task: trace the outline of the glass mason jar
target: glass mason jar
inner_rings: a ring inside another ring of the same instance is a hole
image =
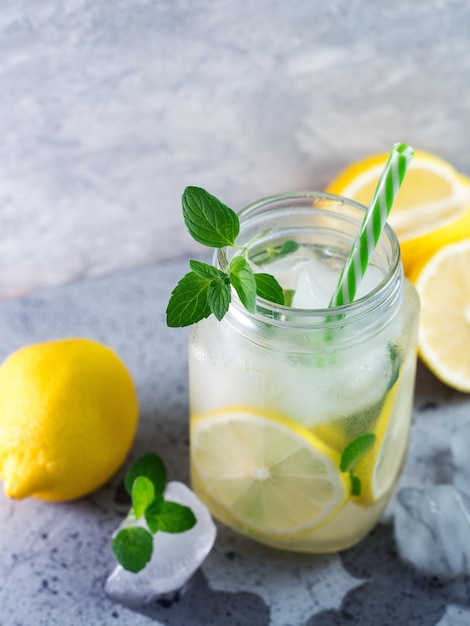
[[[322,193],[301,192],[265,198],[241,211],[238,243],[249,246],[249,259],[256,271],[274,273],[290,298],[294,292],[293,306],[280,306],[258,297],[254,314],[247,312],[234,292],[229,310],[220,323],[212,316],[193,326],[189,347],[191,478],[194,490],[219,520],[245,535],[273,547],[314,553],[337,551],[356,544],[374,527],[389,501],[405,459],[412,411],[417,352],[418,296],[413,286],[404,278],[397,238],[389,226],[385,227],[355,302],[330,309],[327,301],[316,308],[297,308],[296,299],[317,298],[317,290],[333,293],[338,276],[362,222],[365,208],[351,200]],[[239,250],[230,247],[216,251],[215,263],[224,270]]]

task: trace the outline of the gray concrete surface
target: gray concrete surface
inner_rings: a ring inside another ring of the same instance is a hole
[[[4,0],[0,16],[0,296],[9,296],[37,288],[184,256],[194,245],[184,230],[180,216],[180,195],[188,183],[206,187],[236,209],[262,196],[295,189],[321,189],[345,164],[370,153],[387,150],[397,140],[439,154],[470,175],[470,4],[465,0],[398,0],[392,3],[378,0],[260,0],[241,3],[234,0],[81,0],[33,2],[26,0]]]

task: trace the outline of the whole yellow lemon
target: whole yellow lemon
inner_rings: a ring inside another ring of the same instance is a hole
[[[124,461],[133,442],[138,422],[138,400],[132,378],[122,361],[110,348],[93,340],[82,338],[67,338],[27,346],[11,354],[0,367],[0,477],[3,481],[6,495],[17,499],[29,496],[52,501],[75,499],[94,491],[108,481]]]

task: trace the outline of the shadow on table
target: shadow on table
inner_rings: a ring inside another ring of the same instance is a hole
[[[198,570],[181,596],[176,595],[171,599],[161,599],[146,607],[133,610],[169,626],[222,626],[269,626],[269,609],[260,597],[256,594],[245,592],[234,593],[215,591],[210,589],[201,570]]]
[[[424,577],[400,562],[396,554],[392,525],[378,525],[374,531],[360,544],[344,552],[340,555],[343,566],[352,576],[362,579],[367,579],[364,584],[349,591],[344,598],[341,607],[337,610],[326,610],[311,617],[305,626],[394,626],[398,625],[415,626],[434,626],[442,619],[449,604],[458,605],[470,611],[470,578],[445,582],[433,577]]]
[[[360,544],[340,554],[343,567],[354,577],[366,581],[346,594],[339,609],[326,610],[311,616],[305,624],[294,624],[300,626],[436,626],[444,616],[450,603],[470,611],[470,578],[445,582],[433,577],[424,577],[402,563],[397,557],[392,525],[378,525],[372,533]],[[246,592],[235,593],[216,591],[209,587],[202,571],[198,570],[181,596],[177,594],[172,598],[161,599],[149,606],[133,610],[168,626],[194,626],[198,624],[206,626],[270,626],[270,609],[257,594]]]

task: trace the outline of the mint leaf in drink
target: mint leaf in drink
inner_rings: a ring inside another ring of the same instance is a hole
[[[388,349],[391,361],[392,369],[391,379],[390,379],[387,390],[390,390],[394,385],[398,379],[403,359],[403,355],[398,345],[390,343],[388,343]]]
[[[287,240],[285,241],[284,241],[280,251],[278,253],[282,255],[289,254],[298,250],[299,246],[299,245],[296,241],[292,240]]]
[[[149,509],[146,514],[146,521],[149,527],[154,533],[158,531],[169,533],[177,533],[184,532],[193,528],[197,521],[192,510],[188,507],[175,502],[163,500],[156,506]]]
[[[216,248],[234,245],[239,232],[240,225],[238,215],[214,196],[199,187],[186,187],[182,199],[184,221],[190,234],[195,240],[204,245]]]
[[[349,472],[351,483],[351,495],[356,496],[360,495],[362,486],[360,480],[354,473],[356,464],[363,455],[374,445],[376,438],[375,433],[367,433],[357,437],[344,448],[340,461],[340,470],[343,472]]]
[[[120,530],[112,540],[112,550],[116,558],[123,568],[134,573],[143,570],[151,558],[153,550],[153,537],[147,530],[141,527],[129,527]]]
[[[208,299],[209,306],[211,311],[219,321],[223,318],[229,307],[231,299],[231,291],[230,280],[227,275],[223,274],[222,276],[212,279],[209,290]]]
[[[256,256],[255,264],[259,265],[264,265],[276,260],[288,254],[290,254],[298,250],[299,245],[296,241],[292,240],[287,240],[283,242],[282,247],[275,248],[269,247],[264,251]]]
[[[276,304],[284,305],[285,303],[284,291],[274,276],[266,273],[255,273],[254,275],[257,295]]]
[[[155,495],[163,494],[165,487],[167,478],[165,465],[159,456],[150,452],[140,457],[133,463],[126,476],[124,482],[125,487],[128,493],[132,496],[134,481],[139,477],[144,477],[150,480],[154,487]]]
[[[344,472],[353,470],[361,456],[367,452],[373,445],[375,443],[376,437],[374,433],[367,433],[357,437],[347,445],[343,451],[340,462],[340,470]]]
[[[230,281],[237,293],[242,303],[249,312],[254,313],[256,300],[256,283],[253,271],[245,258],[241,256],[236,256],[230,261],[229,272]]]
[[[192,271],[187,274],[178,282],[171,295],[166,311],[167,321],[167,325],[171,327],[184,327],[196,323],[212,314],[208,300],[211,280],[207,278],[204,278]]]
[[[144,476],[139,476],[133,481],[132,492],[132,505],[136,519],[140,519],[144,514],[147,509],[154,500],[155,498],[155,488],[152,481]]]
[[[351,495],[354,496],[359,496],[361,492],[362,486],[360,479],[351,471],[350,473],[351,487]]]

